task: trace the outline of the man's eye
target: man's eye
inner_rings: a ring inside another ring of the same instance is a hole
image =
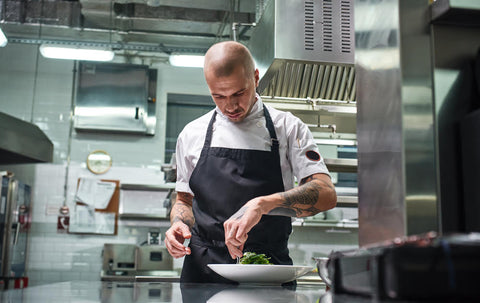
[[[244,92],[241,92],[233,94],[238,97],[239,96],[245,95],[244,94]]]

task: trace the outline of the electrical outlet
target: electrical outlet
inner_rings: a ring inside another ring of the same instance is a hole
[[[148,232],[148,244],[151,245],[160,245],[161,237],[159,232]]]

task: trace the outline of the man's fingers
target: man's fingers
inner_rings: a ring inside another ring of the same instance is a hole
[[[242,257],[243,255],[243,245],[241,246],[237,246],[227,245],[227,247],[229,251],[229,253],[232,259],[234,259],[238,257]]]
[[[183,257],[185,254],[185,250],[183,249],[179,249],[176,247],[172,245],[170,241],[166,240],[165,242],[167,249],[172,256],[172,257],[177,258]]]
[[[178,224],[173,226],[166,232],[165,243],[168,250],[171,255],[175,258],[179,258],[184,256],[187,254],[191,254],[191,250],[183,245],[185,239],[191,238],[191,234],[189,229],[187,225],[183,224]]]
[[[184,239],[187,239],[191,238],[191,233],[188,227],[189,226],[183,225],[181,227],[181,233]]]

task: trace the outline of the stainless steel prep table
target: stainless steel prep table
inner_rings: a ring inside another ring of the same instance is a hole
[[[376,301],[367,297],[340,295],[332,296],[331,292],[327,292],[323,283],[307,284],[299,283],[294,291],[278,286],[243,285],[193,284],[183,287],[177,282],[163,282],[157,283],[137,282],[77,281],[73,281],[9,290],[0,292],[0,302],[11,303],[36,303],[51,302],[92,303],[98,302],[107,303],[152,302],[199,303],[210,302],[208,303],[222,302],[235,303],[276,302],[280,303],[284,302],[311,303],[317,302],[324,303],[376,303],[389,302],[402,303],[427,302],[425,301]],[[463,302],[479,302],[475,301],[460,301]]]
[[[106,303],[151,302],[196,302],[227,302],[231,303],[238,302],[292,302],[311,303],[316,302],[325,292],[325,285],[320,283],[310,284],[301,283],[293,290],[279,286],[239,285],[199,284],[182,285],[177,282],[162,282],[158,283],[138,282],[81,281],[73,281],[29,287],[22,289],[11,289],[0,293],[0,302],[30,303],[55,302],[87,302],[91,303],[98,302]]]

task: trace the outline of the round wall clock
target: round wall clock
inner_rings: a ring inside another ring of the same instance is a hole
[[[107,172],[110,168],[112,164],[112,159],[110,155],[106,152],[102,150],[98,150],[91,152],[87,157],[87,167],[92,173],[97,174],[102,174]]]

